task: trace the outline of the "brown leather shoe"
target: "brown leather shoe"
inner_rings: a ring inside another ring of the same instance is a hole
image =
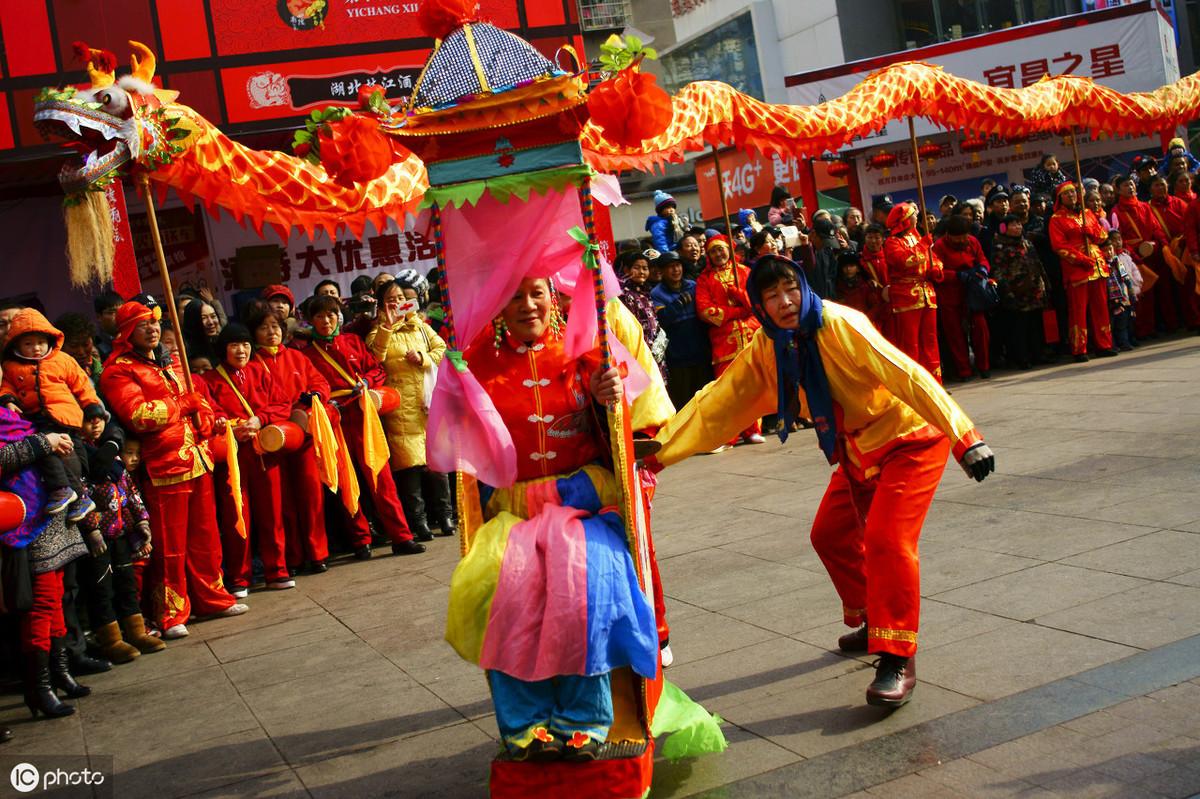
[[[860,628],[839,637],[838,642],[838,646],[841,651],[851,653],[860,653],[868,651],[868,640],[867,625],[863,624]]]
[[[875,679],[867,689],[866,696],[868,705],[897,708],[909,702],[916,683],[915,657],[906,658],[890,654],[883,653],[877,663]]]

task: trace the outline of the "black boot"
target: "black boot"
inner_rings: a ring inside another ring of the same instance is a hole
[[[407,521],[415,539],[419,542],[431,541],[433,536],[427,523],[421,476],[425,468],[419,466],[395,471],[394,475],[398,496],[401,502]]]
[[[74,707],[63,703],[59,700],[51,683],[48,652],[40,650],[26,653],[26,672],[24,689],[25,693],[24,700],[33,717],[37,717],[40,712],[48,717],[59,717],[71,715],[76,711]]]
[[[68,698],[79,698],[87,696],[91,693],[91,689],[78,683],[70,673],[68,653],[62,638],[52,639],[49,660],[51,683],[55,688],[63,690]]]
[[[455,516],[450,499],[450,487],[448,478],[446,474],[425,470],[425,482],[429,495],[429,511],[428,516],[440,530],[439,535],[446,536],[453,536],[458,534]]]
[[[84,653],[75,653],[68,650],[63,646],[69,660],[70,669],[73,673],[81,675],[103,673],[111,670],[112,664],[107,660],[92,657]]]

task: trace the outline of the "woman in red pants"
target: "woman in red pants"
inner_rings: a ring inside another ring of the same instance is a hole
[[[235,465],[232,459],[217,470],[216,485],[221,523],[226,580],[233,595],[240,598],[247,596],[251,578],[250,531],[252,521],[269,589],[286,589],[294,587],[285,558],[282,488],[278,460],[258,455],[253,445],[258,432],[267,425],[285,420],[290,410],[277,397],[272,387],[271,376],[261,364],[252,360],[252,336],[245,326],[233,321],[221,331],[215,345],[222,362],[204,375],[198,385],[202,385],[216,418],[214,427],[217,436],[223,436],[228,420],[238,448],[236,464],[240,473],[241,509],[232,490],[230,474]]]
[[[328,547],[322,487],[312,441],[307,437],[298,450],[279,454],[281,479],[285,490],[283,517],[286,540],[286,558],[289,570],[306,570],[312,573],[327,572]],[[283,319],[265,303],[251,307],[246,320],[255,340],[254,358],[269,372],[274,392],[286,408],[307,410],[313,402],[328,401],[330,389],[327,381],[301,352],[283,344]]]
[[[61,689],[70,699],[88,696],[90,689],[77,683],[69,672],[67,651],[63,639],[67,632],[62,612],[63,588],[63,569],[68,563],[88,553],[75,525],[66,526],[61,515],[48,516],[42,512],[46,493],[32,465],[39,459],[72,452],[71,437],[55,433],[37,434],[30,423],[6,408],[0,408],[0,489],[16,494],[27,509],[18,525],[0,534],[0,543],[10,550],[26,549],[31,575],[32,605],[20,618],[19,627],[21,648],[25,658],[25,703],[35,718],[40,712],[51,718],[74,714],[74,707],[59,701],[56,690]],[[0,742],[12,737],[8,728],[0,728]]]

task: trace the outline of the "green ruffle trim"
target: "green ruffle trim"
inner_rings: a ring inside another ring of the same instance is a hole
[[[422,207],[430,207],[435,203],[442,208],[476,204],[485,192],[501,203],[507,204],[514,197],[523,202],[527,201],[531,193],[544,194],[551,190],[560,190],[568,186],[578,186],[594,173],[587,165],[575,165],[566,167],[510,175],[443,186],[430,187],[424,194]]]
[[[661,751],[664,757],[671,761],[725,751],[728,745],[720,726],[722,719],[718,716],[710,713],[691,699],[677,686],[664,679],[663,691],[654,714],[651,733],[654,737],[666,734],[670,736],[663,743]]]

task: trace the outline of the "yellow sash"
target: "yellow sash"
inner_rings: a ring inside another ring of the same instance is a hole
[[[368,468],[372,482],[377,487],[379,472],[388,465],[389,453],[387,441],[377,409],[368,391],[364,390],[360,396],[360,406],[363,418],[364,463]],[[362,380],[351,377],[322,347],[315,343],[313,345],[323,358],[332,366],[351,388],[359,384]],[[357,507],[357,483],[355,479],[355,506]],[[340,447],[345,448],[345,440],[339,440]],[[353,469],[348,470],[353,476]]]
[[[339,472],[338,463],[339,457],[345,457],[345,453],[339,451],[338,441],[323,403],[317,398],[312,404],[309,414],[309,431],[312,439],[315,456],[321,481],[336,494],[339,488]]]

